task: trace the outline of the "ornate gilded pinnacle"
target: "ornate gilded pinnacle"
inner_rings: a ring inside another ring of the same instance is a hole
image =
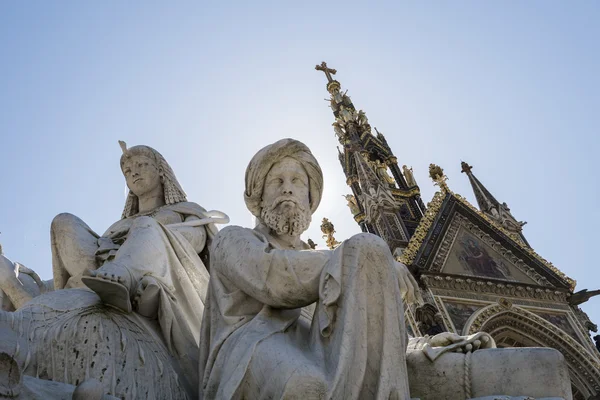
[[[326,62],[322,62],[320,65],[316,65],[315,68],[316,70],[324,72],[328,80],[327,89],[330,94],[335,98],[342,99],[342,97],[339,91],[342,88],[339,82],[333,79],[332,75],[336,74],[337,70],[327,67]]]
[[[439,180],[443,179],[444,175],[444,173],[443,169],[439,166],[435,164],[431,163],[429,167],[429,175],[432,180],[437,182]]]
[[[448,178],[444,175],[444,173],[443,169],[439,166],[435,164],[430,164],[429,169],[429,175],[431,179],[435,182],[435,184],[440,186],[444,191],[448,191],[448,188],[445,182]]]
[[[323,218],[323,220],[321,226],[321,231],[324,233],[323,238],[326,239],[326,243],[329,249],[334,249],[337,245],[341,244],[333,236],[335,232],[334,226],[327,218]]]

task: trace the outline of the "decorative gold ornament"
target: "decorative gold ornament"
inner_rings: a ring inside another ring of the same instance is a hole
[[[446,193],[439,191],[435,193],[433,199],[427,204],[427,209],[414,233],[410,239],[408,245],[398,260],[407,265],[412,264],[419,250],[441,207],[446,196]]]
[[[346,182],[348,186],[350,186],[354,183],[357,183],[359,181],[357,176],[356,175],[352,175],[348,177]]]
[[[365,220],[365,214],[363,213],[361,213],[354,216],[355,221],[360,224],[361,223]]]
[[[340,90],[341,86],[339,82],[335,80],[332,81],[327,84],[327,89],[329,92],[329,93],[333,94],[338,91]]]
[[[449,192],[449,189],[446,183],[448,179],[441,167],[437,165],[432,163],[429,167],[429,173],[430,177],[434,182],[434,184],[439,186],[445,192]]]
[[[340,244],[333,236],[336,231],[335,232],[334,226],[327,218],[323,218],[323,220],[321,226],[321,231],[324,233],[323,238],[326,239],[326,244],[330,249],[334,249],[336,246]]]
[[[512,302],[507,299],[503,298],[501,298],[498,300],[498,304],[503,307],[503,308],[508,309],[512,308]]]
[[[420,195],[420,191],[419,187],[414,187],[408,190],[398,189],[391,189],[391,191],[393,195],[398,197],[407,198],[412,197],[416,195]]]

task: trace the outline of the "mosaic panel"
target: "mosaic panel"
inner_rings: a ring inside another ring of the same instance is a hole
[[[480,305],[469,304],[461,303],[449,302],[445,300],[443,302],[446,309],[456,329],[457,333],[461,333],[468,319],[478,310],[483,307]]]
[[[459,232],[450,251],[446,264],[443,268],[443,272],[462,275],[466,275],[497,279],[508,281],[521,282],[532,284],[536,284],[536,282],[526,275],[499,253],[467,230],[461,227]]]

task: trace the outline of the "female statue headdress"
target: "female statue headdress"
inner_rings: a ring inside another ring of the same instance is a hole
[[[164,157],[157,151],[150,147],[142,145],[135,146],[128,149],[124,141],[118,141],[123,153],[120,160],[121,169],[126,159],[135,154],[141,154],[155,161],[158,168],[163,187],[165,204],[169,205],[187,201],[186,195],[179,183],[172,169]],[[129,190],[122,216],[123,220],[139,213],[138,198],[131,190]]]

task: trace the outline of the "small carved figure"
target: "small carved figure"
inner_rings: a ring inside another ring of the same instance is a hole
[[[425,303],[425,304],[419,307],[415,311],[415,318],[417,322],[419,331],[423,334],[432,336],[436,335],[445,331],[442,316],[435,306],[429,303]]]
[[[356,115],[356,118],[359,125],[364,126],[368,125],[368,119],[365,112],[361,110],[360,109]]]
[[[527,223],[522,221],[517,221],[512,214],[506,202],[503,202],[498,208],[497,217],[502,226],[509,231],[514,232],[519,232],[523,229],[521,228]]]
[[[347,201],[347,206],[350,208],[351,212],[354,216],[360,213],[360,210],[356,199],[354,195],[348,194],[347,195],[343,195],[343,196]]]
[[[392,188],[395,187],[395,182],[394,178],[390,176],[387,169],[387,165],[382,162],[378,159],[374,160],[376,161],[371,161],[370,163],[377,176],[381,182]]]
[[[413,174],[413,170],[412,167],[407,167],[407,165],[403,165],[402,170],[403,168],[403,174],[407,183],[408,187],[412,187],[417,186],[417,184]]]
[[[342,128],[342,125],[338,122],[337,121],[332,124],[334,128],[334,131],[337,136],[339,140],[342,140],[344,138],[345,134],[345,133]]]
[[[341,104],[339,114],[341,119],[344,123],[348,123],[349,122],[354,121],[354,114],[352,109]]]

